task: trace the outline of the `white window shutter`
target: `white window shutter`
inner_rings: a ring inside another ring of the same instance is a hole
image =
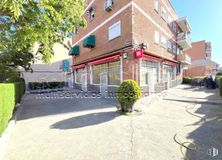
[[[109,28],[109,40],[111,40],[120,36],[121,34],[121,25],[120,21],[116,23],[112,26],[110,27]]]
[[[158,13],[159,8],[159,4],[158,0],[154,0],[154,8]]]
[[[155,31],[155,37],[154,35],[155,41],[156,42],[154,43],[159,44],[160,38],[160,33],[157,31]]]

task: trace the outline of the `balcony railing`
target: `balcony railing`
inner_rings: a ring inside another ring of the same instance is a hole
[[[179,54],[177,57],[177,60],[186,65],[190,65],[191,63],[191,58],[188,54],[184,53],[183,54]]]
[[[191,42],[192,43],[190,38],[189,37],[186,33],[180,33],[179,35],[178,33],[177,40],[178,45],[179,45],[184,49],[182,50],[186,50],[192,48]]]

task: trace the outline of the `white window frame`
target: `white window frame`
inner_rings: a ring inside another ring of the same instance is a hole
[[[154,10],[157,12],[159,12],[159,1],[158,0],[154,0]]]
[[[92,65],[88,66],[90,67],[90,83],[92,86],[93,82],[93,78],[92,80],[93,76]]]
[[[161,35],[161,46],[164,48],[168,47],[166,46],[167,44],[167,40],[165,36]]]
[[[110,41],[121,36],[121,21],[118,21],[118,22],[109,27],[108,31],[108,35],[109,41]],[[115,29],[113,28],[117,27],[119,26],[117,33],[116,32],[113,36],[111,33],[112,29]]]

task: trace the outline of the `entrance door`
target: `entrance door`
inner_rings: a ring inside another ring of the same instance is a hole
[[[108,81],[108,77],[106,72],[102,73],[100,75],[100,91],[101,95],[106,96],[107,95]]]
[[[82,82],[82,86],[81,86],[83,91],[87,92],[87,73],[83,72],[81,78]]]
[[[146,79],[148,79],[148,83],[149,95],[155,92],[155,88],[154,75],[154,69],[148,69],[148,75],[147,73],[148,78]]]

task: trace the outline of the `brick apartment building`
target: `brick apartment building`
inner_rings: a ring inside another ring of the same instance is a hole
[[[73,47],[69,53],[73,58],[73,68],[75,87],[79,87],[83,90],[96,90],[101,92],[110,91],[114,91],[120,85],[123,80],[130,79],[136,80],[142,88],[150,93],[154,92],[158,92],[181,83],[182,77],[183,67],[190,64],[190,57],[183,52],[191,47],[191,42],[188,35],[192,30],[186,18],[178,18],[174,9],[170,1],[168,0],[88,0],[84,16],[88,24],[86,29],[79,29],[78,33],[73,36]]]
[[[197,42],[193,42],[192,44],[192,48],[186,51],[186,52],[191,58],[191,65],[189,65],[188,69],[184,71],[185,76],[192,76],[190,77],[197,76],[205,76],[215,74],[219,66],[217,63],[211,60],[212,51],[212,47],[210,42],[203,41],[199,41]]]

